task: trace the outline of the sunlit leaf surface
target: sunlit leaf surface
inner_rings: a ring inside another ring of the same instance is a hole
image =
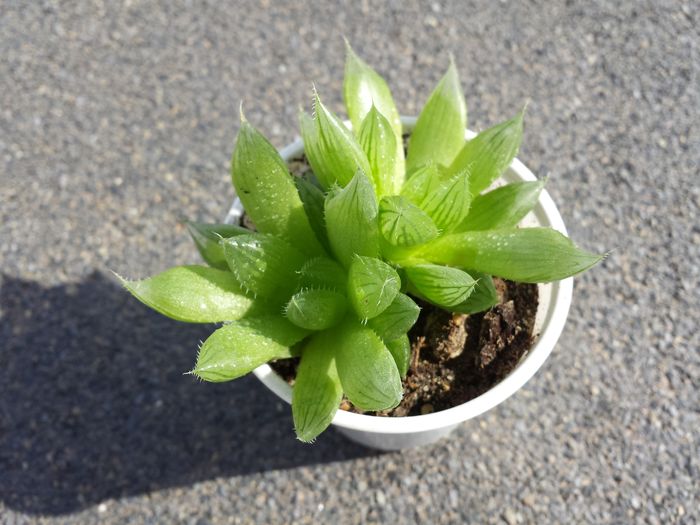
[[[478,271],[516,281],[533,283],[559,280],[580,273],[602,260],[604,256],[587,252],[578,248],[566,237],[553,229],[545,228],[523,228],[496,230],[482,232],[478,231],[450,234],[426,244],[421,250],[421,255],[432,262],[470,268]]]
[[[239,319],[251,311],[255,306],[260,307],[260,301],[253,299],[245,294],[235,277],[230,272],[203,266],[178,266],[146,279],[131,281],[120,278],[124,287],[143,303],[164,315],[180,321],[199,323],[212,323]]]

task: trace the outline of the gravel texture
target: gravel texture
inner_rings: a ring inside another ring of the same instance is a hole
[[[700,283],[700,135],[700,9],[694,0],[601,2],[298,2],[126,2],[2,2],[0,27],[0,523],[648,523],[698,523],[700,510],[700,356],[698,290]],[[110,269],[134,278],[198,259],[177,218],[219,219],[232,198],[227,169],[237,127],[239,101],[244,100],[247,117],[280,147],[295,137],[297,104],[309,105],[312,80],[331,107],[340,110],[344,50],[341,33],[389,79],[402,113],[415,114],[453,55],[463,77],[472,128],[480,129],[515,114],[527,99],[526,137],[520,156],[539,176],[550,175],[548,186],[577,242],[591,250],[614,250],[603,264],[578,279],[569,323],[552,357],[520,393],[489,413],[462,426],[450,440],[422,449],[382,454],[362,449],[329,430],[311,447],[294,441],[290,411],[251,377],[220,386],[199,383],[181,374],[192,366],[197,344],[211,328],[176,324],[147,310],[116,287]]]

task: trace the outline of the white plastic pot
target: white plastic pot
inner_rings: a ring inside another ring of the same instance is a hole
[[[432,443],[452,432],[458,425],[491,409],[518,391],[539,369],[552,351],[565,325],[572,297],[573,279],[568,278],[561,281],[538,285],[539,301],[534,330],[535,342],[532,348],[525,354],[516,368],[504,379],[482,395],[456,407],[425,415],[402,417],[381,417],[364,415],[338,410],[332,422],[338,430],[352,440],[368,447],[384,450],[398,450]],[[566,235],[565,225],[550,195],[545,189],[540,195],[538,203],[532,212],[520,223],[524,226],[538,226],[551,227]],[[292,388],[267,365],[263,365],[254,370],[254,374],[271,390],[286,402],[291,404]],[[511,182],[537,180],[531,171],[516,158],[496,185]],[[303,143],[300,138],[279,151],[284,160],[289,161],[303,154]],[[238,221],[243,211],[240,201],[236,198],[227,218],[227,222]],[[415,125],[416,117],[401,117],[404,130],[410,132]],[[466,139],[474,137],[476,133],[466,130]]]

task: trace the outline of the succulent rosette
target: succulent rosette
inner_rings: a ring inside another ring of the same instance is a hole
[[[394,408],[401,401],[410,355],[408,332],[420,314],[414,297],[453,312],[472,313],[488,309],[498,302],[492,276],[529,283],[559,280],[592,267],[602,256],[584,252],[558,231],[546,228],[520,228],[516,225],[537,203],[544,181],[518,182],[490,189],[518,153],[523,131],[523,112],[465,141],[467,111],[456,68],[452,62],[425,104],[405,149],[401,120],[386,82],[348,47],[344,85],[345,103],[351,127],[330,111],[315,92],[313,112],[300,114],[301,133],[312,176],[294,177],[275,148],[243,116],[232,161],[232,183],[255,230],[233,225],[188,222],[188,228],[207,266],[179,266],[144,280],[122,282],[135,297],[159,312],[181,322],[222,323],[201,346],[192,373],[205,381],[220,382],[237,378],[268,362],[291,357],[301,357],[293,388],[292,409],[297,438],[310,442],[330,424],[344,394],[359,410],[378,411]]]

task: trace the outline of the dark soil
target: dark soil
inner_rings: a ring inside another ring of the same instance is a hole
[[[495,278],[495,282],[501,302],[488,311],[470,315],[451,313],[419,300],[422,310],[418,320],[409,334],[412,350],[411,363],[404,385],[403,401],[392,410],[370,414],[384,416],[404,416],[424,414],[454,407],[481,395],[505,378],[516,366],[532,345],[534,324],[538,301],[537,285],[511,282]],[[299,359],[287,359],[271,363],[272,368],[292,385]],[[340,408],[354,412],[363,413],[344,398]]]

